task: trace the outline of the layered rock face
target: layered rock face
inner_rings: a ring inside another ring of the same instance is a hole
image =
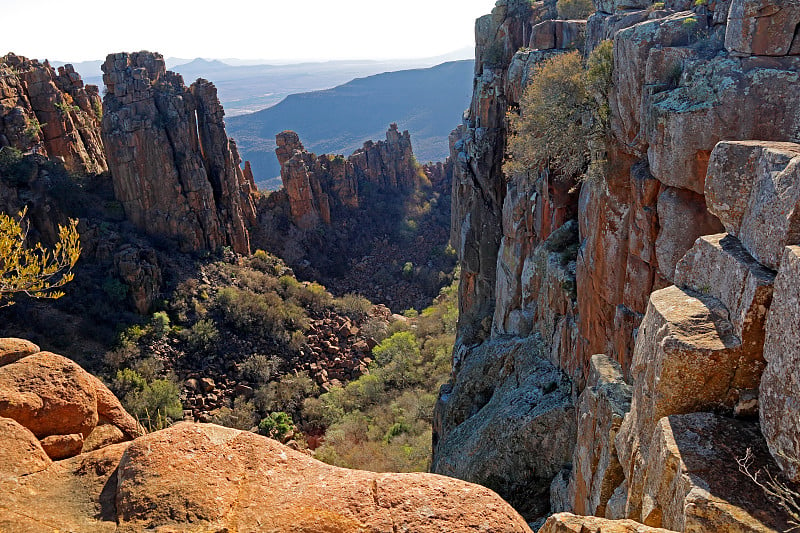
[[[256,223],[252,176],[248,178],[240,167],[241,160],[234,142],[226,136],[223,114],[213,83],[200,79],[187,88],[179,75],[166,71],[163,57],[156,52],[110,54],[103,65],[104,79],[108,92],[104,99],[102,129],[116,197],[122,203],[128,218],[146,233],[176,239],[182,251],[214,250],[229,245],[234,251],[247,254],[250,250],[248,227]]]
[[[34,151],[44,156],[62,159],[68,171],[84,173],[100,173],[108,169],[101,137],[100,121],[102,114],[101,100],[97,86],[91,85],[84,86],[80,76],[70,64],[56,70],[46,62],[42,63],[12,54],[0,57],[0,147],[9,146],[25,152]]]
[[[463,404],[473,364],[482,362],[486,345],[535,338],[542,348],[528,352],[531,359],[544,357],[571,381],[576,438],[550,442],[528,461],[551,457],[553,447],[574,450],[570,466],[553,479],[550,509],[620,519],[678,531],[772,531],[785,527],[786,515],[738,470],[737,461],[751,448],[756,465],[797,480],[800,435],[792,422],[799,385],[792,365],[796,362],[798,298],[788,280],[793,279],[800,233],[796,218],[800,177],[797,173],[800,109],[795,6],[737,0],[696,5],[685,2],[598,2],[582,33],[585,57],[605,39],[613,40],[613,81],[609,96],[609,127],[591,159],[603,167],[602,178],[577,182],[562,179],[547,166],[504,177],[500,166],[505,147],[504,112],[515,107],[534,74],[531,68],[580,40],[572,37],[581,23],[551,20],[556,15],[543,4],[526,10],[509,0],[499,2],[492,14],[476,22],[477,55],[475,93],[464,124],[452,134],[455,170],[452,241],[458,250],[462,271],[459,329],[452,381],[440,394],[433,468],[461,459],[462,476],[470,480],[472,465],[487,461],[482,454],[463,454],[470,446],[471,417],[505,428],[505,420],[477,407],[459,419],[449,406]],[[523,385],[508,371],[487,384],[485,406],[502,399],[493,392]],[[515,474],[496,468],[494,486],[528,483],[521,467]]]
[[[77,365],[58,355],[38,352],[33,344],[17,339],[0,339],[0,516],[0,529],[11,533],[46,529],[77,531],[138,531],[153,529],[175,531],[399,531],[437,532],[442,531],[529,532],[527,524],[508,504],[486,488],[445,477],[428,474],[379,474],[331,467],[257,434],[211,425],[183,423],[143,436],[109,391]],[[101,428],[110,428],[110,434],[99,435]],[[83,439],[83,447],[72,444]]]
[[[413,190],[421,182],[408,131],[399,132],[396,124],[391,124],[386,136],[386,141],[367,141],[364,146],[346,159],[342,156],[316,155],[305,150],[297,134],[291,131],[284,131],[276,136],[276,154],[281,165],[281,177],[290,208],[293,223],[304,231],[321,224],[331,224],[332,210],[359,207],[364,189],[405,192]]]

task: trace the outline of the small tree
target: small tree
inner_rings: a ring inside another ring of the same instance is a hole
[[[64,293],[58,290],[74,278],[72,270],[78,259],[81,251],[77,226],[77,220],[71,219],[66,227],[59,225],[59,240],[51,251],[47,249],[39,243],[32,247],[26,247],[28,225],[25,221],[26,208],[15,219],[0,212],[0,307],[12,306],[15,294],[22,293],[35,298],[60,298]]]

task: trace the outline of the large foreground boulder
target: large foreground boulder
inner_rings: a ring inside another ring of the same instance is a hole
[[[211,425],[183,423],[127,443],[117,444],[44,467],[46,456],[28,467],[30,474],[17,477],[0,463],[0,531],[9,532],[57,529],[67,531],[190,531],[337,532],[410,531],[530,532],[523,518],[489,489],[454,479],[430,474],[382,474],[331,467],[257,434]]]
[[[0,367],[0,417],[13,419],[34,434],[52,459],[63,459],[80,453],[86,442],[98,441],[89,437],[96,431],[108,433],[107,425],[112,427],[116,436],[110,440],[117,442],[133,439],[143,433],[141,427],[131,415],[126,412],[117,399],[100,381],[69,359],[53,353],[38,351]],[[38,350],[33,344],[28,345],[17,339],[1,339],[0,344],[0,362],[4,359],[3,354],[15,356],[6,357],[5,361],[12,360],[21,354]],[[103,438],[104,443],[109,443],[108,438]]]

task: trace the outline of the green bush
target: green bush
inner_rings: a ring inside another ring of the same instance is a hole
[[[261,354],[252,354],[239,365],[239,370],[242,377],[249,382],[259,385],[266,384],[277,372],[280,365],[280,361],[277,356],[268,357]]]
[[[260,434],[279,441],[282,441],[289,433],[294,431],[294,423],[291,416],[284,412],[272,412],[270,415],[261,420],[258,426],[258,430]]]
[[[233,407],[221,407],[212,418],[212,423],[241,430],[249,431],[255,424],[258,420],[255,407],[252,402],[248,401],[243,397],[238,397],[234,400]]]
[[[180,390],[176,384],[166,379],[157,379],[149,381],[138,372],[132,369],[125,369],[117,372],[111,388],[120,399],[125,409],[150,431],[161,430],[182,417],[182,406],[180,400]]]
[[[217,300],[225,320],[234,327],[250,334],[273,338],[288,343],[291,338],[290,331],[307,329],[309,325],[308,317],[302,307],[289,301],[282,300],[280,296],[272,292],[258,294],[233,287],[225,287],[218,292]]]
[[[521,99],[519,114],[510,113],[509,118],[512,133],[508,141],[510,157],[503,169],[508,173],[535,171],[546,166],[559,173],[562,179],[579,178],[585,171],[589,162],[589,140],[603,136],[608,128],[609,111],[608,98],[612,84],[613,64],[613,46],[611,41],[604,41],[590,55],[585,69],[578,51],[562,54],[546,60],[537,67],[531,82],[525,90]]]
[[[362,296],[354,293],[348,293],[343,296],[334,299],[333,306],[337,313],[346,315],[352,319],[359,320],[365,318],[374,306],[369,300]]]
[[[592,0],[558,0],[556,4],[556,8],[560,19],[571,20],[586,20],[591,14],[595,12],[595,7]]]
[[[183,331],[182,335],[190,350],[201,353],[211,351],[215,345],[219,337],[219,332],[213,321],[208,319],[201,319],[195,323],[189,328]]]

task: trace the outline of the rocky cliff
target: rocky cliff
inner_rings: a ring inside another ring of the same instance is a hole
[[[93,531],[138,531],[154,529],[176,531],[402,531],[437,532],[441,531],[528,532],[527,524],[509,505],[487,489],[458,480],[427,474],[381,474],[331,467],[265,437],[248,432],[207,424],[183,423],[146,435],[105,386],[70,360],[53,353],[39,351],[37,346],[20,339],[0,339],[0,529],[9,533],[48,530]]]
[[[276,154],[281,167],[281,178],[289,203],[293,222],[300,228],[306,230],[314,227],[320,223],[331,224],[331,209],[359,208],[364,189],[393,190],[399,195],[408,194],[421,185],[420,169],[414,156],[408,131],[399,132],[396,124],[391,124],[384,141],[367,141],[362,148],[348,157],[323,155],[318,156],[305,150],[297,134],[291,131],[282,132],[276,136]]]
[[[320,281],[336,294],[355,292],[397,310],[425,307],[452,278],[454,259],[447,248],[449,230],[452,163],[419,165],[412,150],[410,134],[391,123],[384,140],[366,142],[350,156],[311,153],[303,145],[297,133],[285,130],[276,136],[276,154],[281,166],[282,189],[265,196],[259,204],[259,230],[253,233],[254,246],[267,250],[285,259],[301,279]]]
[[[462,271],[459,329],[452,382],[443,389],[437,406],[433,469],[494,487],[533,520],[553,509],[631,520],[679,531],[760,531],[780,528],[786,516],[738,471],[737,461],[751,448],[758,464],[796,479],[797,437],[792,424],[778,428],[777,419],[793,416],[789,402],[798,384],[788,369],[798,339],[788,317],[800,313],[791,290],[772,291],[791,275],[798,235],[793,228],[800,108],[795,31],[800,21],[796,5],[780,2],[594,2],[597,10],[586,22],[556,20],[552,6],[507,0],[476,22],[476,88],[464,124],[451,135],[455,165],[452,241],[459,254]],[[605,40],[613,41],[613,75],[608,100],[608,127],[588,155],[599,175],[567,180],[545,161],[522,172],[502,172],[508,133],[505,112],[516,110],[538,64],[572,46],[586,57]],[[502,445],[476,449],[470,441],[485,426]],[[532,379],[525,377],[535,368],[548,368]]]
[[[101,103],[97,85],[84,85],[79,74],[68,64],[57,71],[46,62],[42,63],[10,53],[0,58],[0,148],[7,146],[26,152],[33,151],[44,156],[61,159],[69,171],[81,173],[100,173],[107,170],[106,159],[100,135]]]
[[[122,204],[128,218],[145,233],[176,239],[182,251],[215,250],[226,245],[240,253],[250,253],[248,227],[257,221],[252,193],[256,190],[251,176],[244,173],[235,143],[225,134],[224,113],[213,84],[200,78],[187,88],[180,75],[166,71],[163,57],[155,52],[109,54],[102,68],[108,92],[105,97],[102,130],[116,197]]]

